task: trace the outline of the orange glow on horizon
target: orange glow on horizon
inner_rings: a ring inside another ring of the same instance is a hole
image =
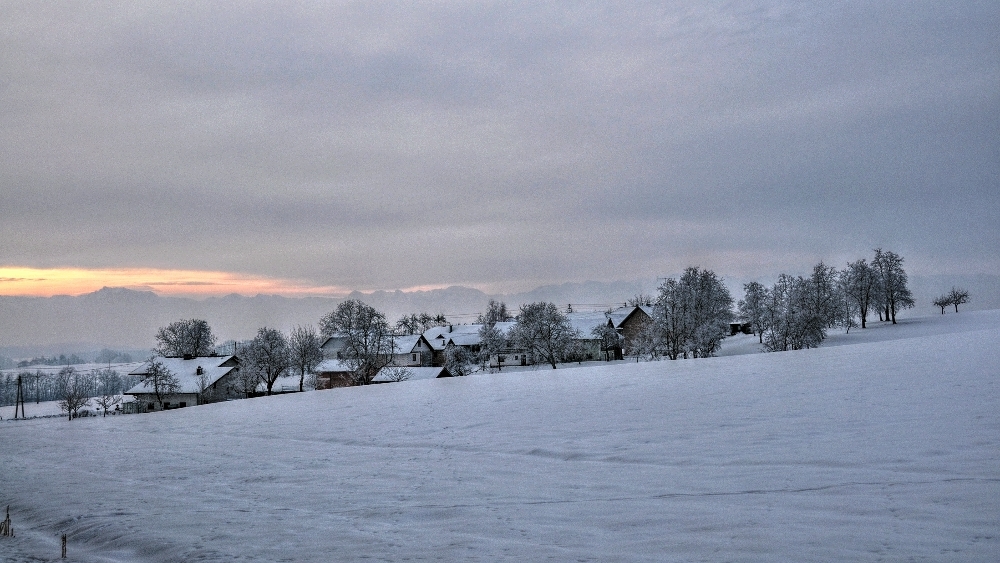
[[[105,287],[124,287],[129,289],[151,291],[159,295],[197,297],[219,296],[235,293],[244,295],[273,294],[288,296],[320,296],[341,297],[350,292],[344,288],[333,286],[318,286],[298,281],[217,271],[176,270],[145,268],[119,268],[97,269],[75,268],[40,268],[0,266],[0,295],[47,297],[55,295],[79,295],[93,292]]]

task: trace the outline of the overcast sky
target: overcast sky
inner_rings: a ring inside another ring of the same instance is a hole
[[[995,2],[574,2],[294,3],[38,2],[0,2],[0,266],[116,273],[141,270],[162,283],[197,284],[219,275],[324,291],[469,285],[492,291],[518,291],[551,282],[653,278],[696,265],[739,278],[804,272],[820,258],[840,267],[880,246],[903,255],[910,273],[1000,273],[1000,6]],[[177,282],[171,271],[196,272]]]

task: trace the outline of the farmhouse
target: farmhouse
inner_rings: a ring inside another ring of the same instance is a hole
[[[648,306],[634,306],[615,326],[619,333],[623,339],[623,348],[628,353],[634,353],[635,345],[641,332],[653,322],[653,308]]]
[[[154,388],[147,379],[151,363],[147,362],[128,374],[143,377],[145,379],[124,393],[135,397],[136,407],[141,411],[163,410],[193,406],[237,396],[235,380],[239,370],[239,359],[231,355],[192,358],[158,357],[152,360],[159,362],[178,379],[180,387],[178,392],[165,397],[161,396],[162,404],[158,402]]]

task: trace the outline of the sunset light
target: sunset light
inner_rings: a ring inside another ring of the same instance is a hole
[[[349,292],[343,288],[332,286],[318,286],[292,280],[271,278],[229,272],[140,268],[91,269],[77,268],[52,268],[8,267],[0,267],[0,295],[45,297],[56,295],[78,295],[92,292],[105,287],[124,287],[137,290],[151,291],[159,295],[170,296],[202,297],[223,295],[235,293],[247,295],[264,294],[275,294],[287,296],[342,296]]]

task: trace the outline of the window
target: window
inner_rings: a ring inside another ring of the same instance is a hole
[[[414,362],[418,361],[418,354],[414,353],[415,354],[411,354],[411,358]]]

